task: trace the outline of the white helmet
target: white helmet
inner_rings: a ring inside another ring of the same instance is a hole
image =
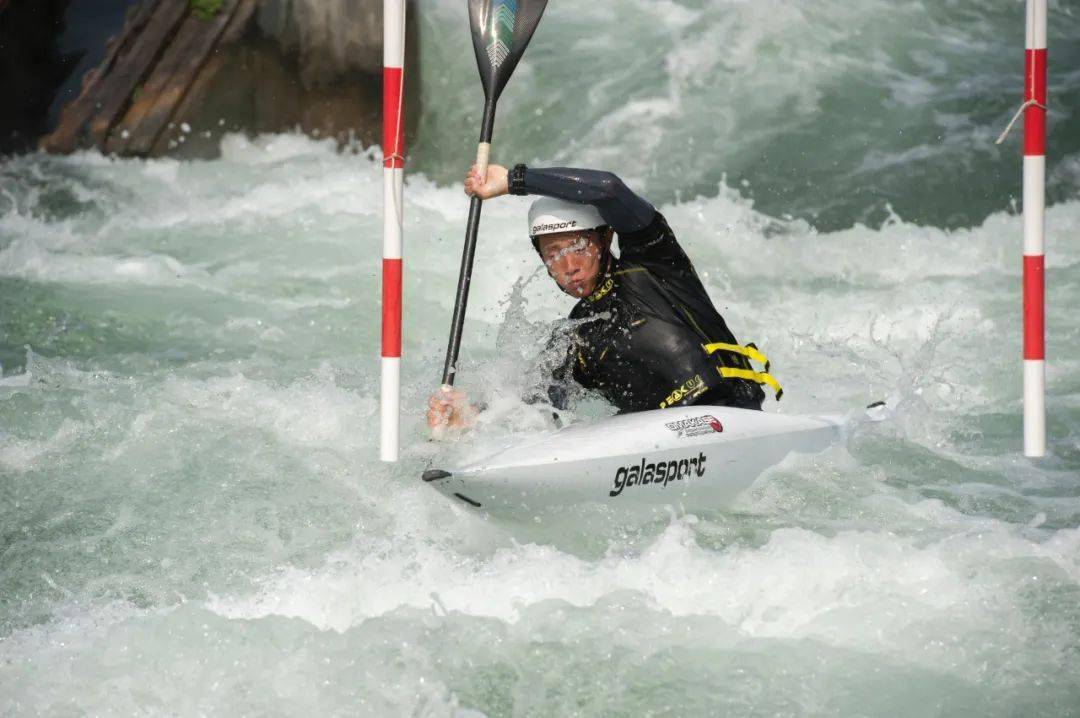
[[[549,197],[541,197],[532,203],[528,212],[529,234],[535,245],[540,236],[565,232],[595,229],[607,224],[593,205],[571,202]]]

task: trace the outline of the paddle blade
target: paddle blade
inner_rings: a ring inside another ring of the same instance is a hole
[[[468,0],[473,42],[479,70],[483,83],[486,97],[493,100],[498,98],[530,41],[547,4],[547,0]]]

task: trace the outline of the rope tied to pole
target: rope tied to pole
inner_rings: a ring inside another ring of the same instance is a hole
[[[1020,106],[1001,134],[996,139],[995,144],[999,145],[1003,143],[1015,124],[1019,119],[1027,108],[1033,106],[1042,109],[1044,112],[1047,111],[1047,106],[1034,99],[1029,99]]]

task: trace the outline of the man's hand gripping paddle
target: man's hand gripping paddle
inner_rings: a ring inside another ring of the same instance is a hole
[[[497,101],[532,37],[547,4],[547,0],[468,0],[473,43],[485,95],[485,103],[476,160],[481,177],[486,177]],[[474,196],[471,200],[455,305],[442,380],[442,390],[449,392],[454,382],[470,284],[482,202],[479,197]]]

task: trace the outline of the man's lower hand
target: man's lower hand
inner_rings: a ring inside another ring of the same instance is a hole
[[[471,427],[475,421],[477,409],[470,404],[465,393],[456,389],[441,389],[429,398],[427,414],[427,423],[437,437],[449,429],[461,430]]]

